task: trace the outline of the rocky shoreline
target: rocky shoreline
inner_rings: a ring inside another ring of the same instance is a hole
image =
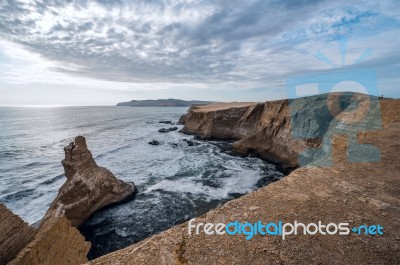
[[[319,264],[395,264],[400,258],[400,224],[400,190],[399,166],[396,160],[400,149],[400,144],[395,140],[400,132],[400,101],[384,99],[378,102],[381,126],[369,127],[364,132],[355,126],[344,126],[336,121],[357,122],[367,106],[371,110],[371,97],[360,94],[348,94],[341,98],[337,95],[322,95],[292,100],[283,100],[261,103],[216,103],[204,106],[192,106],[179,122],[184,125],[182,132],[204,139],[234,140],[234,151],[242,155],[255,155],[279,165],[281,170],[292,173],[281,180],[229,202],[197,218],[197,222],[225,222],[239,220],[253,222],[260,220],[277,220],[311,222],[318,220],[325,222],[335,222],[346,221],[353,225],[362,224],[380,224],[385,227],[385,234],[379,237],[359,236],[298,236],[283,240],[277,237],[254,237],[250,242],[240,236],[224,236],[188,235],[186,223],[174,227],[131,246],[91,261],[90,264]],[[87,147],[84,137],[80,136],[65,148],[65,158],[62,162],[67,179],[37,229],[33,228],[0,204],[1,227],[8,228],[0,240],[1,264],[82,264],[88,262],[87,256],[90,246],[76,228],[98,209],[132,198],[136,192],[134,184],[121,182],[108,170],[97,165]],[[373,144],[380,149],[381,162],[350,163],[348,159],[352,134],[357,134],[357,144]],[[302,117],[303,127],[301,137],[292,134],[298,117]],[[344,101],[347,105],[327,110],[326,106]],[[303,151],[312,148],[320,151],[311,154]],[[321,164],[332,163],[329,167],[320,167]],[[353,105],[358,105],[358,111],[352,111]],[[367,120],[368,125],[375,122]]]
[[[196,222],[226,223],[237,220],[252,222],[274,220],[312,222],[321,221],[325,223],[346,221],[351,225],[370,224],[381,224],[385,229],[385,234],[381,236],[359,235],[351,234],[347,236],[299,235],[283,240],[279,237],[265,236],[256,236],[248,242],[244,236],[188,235],[188,223],[181,224],[126,248],[93,260],[88,264],[396,264],[400,259],[400,224],[400,190],[399,166],[396,158],[400,150],[400,144],[396,139],[400,132],[400,100],[379,100],[382,126],[380,129],[357,133],[358,143],[377,145],[381,152],[381,161],[354,163],[348,161],[349,140],[346,134],[339,134],[333,137],[329,158],[325,154],[308,161],[310,166],[296,169],[299,165],[298,155],[305,147],[326,146],[322,139],[291,139],[290,130],[291,118],[286,100],[262,103],[218,104],[201,107],[192,107],[180,122],[185,123],[184,132],[208,139],[216,138],[236,140],[235,149],[240,152],[256,152],[267,159],[278,161],[282,158],[282,168],[289,168],[292,172],[281,180],[229,202],[197,218]],[[297,108],[298,113],[306,113],[311,110],[314,115],[306,116],[309,121],[317,120],[307,128],[316,133],[326,132],[318,121],[323,121],[328,114],[322,110],[328,99],[324,96],[301,99],[305,107],[311,103],[307,109]],[[350,116],[338,111],[335,118],[356,120],[360,112],[349,112]],[[362,108],[369,98],[364,95],[355,95],[354,99]],[[351,127],[343,128],[334,124],[330,129],[353,133]],[[332,160],[333,165],[329,167],[315,166],[322,161]]]
[[[119,180],[108,170],[97,165],[87,147],[85,138],[79,135],[74,141],[64,148],[65,158],[62,162],[67,180],[60,189],[58,195],[52,203],[37,229],[31,227],[1,204],[0,207],[0,226],[2,230],[6,229],[0,240],[0,253],[3,253],[0,264],[38,264],[81,264],[88,261],[87,254],[91,246],[80,233],[77,228],[81,225],[96,211],[106,206],[133,198],[137,191],[134,183],[126,183]]]

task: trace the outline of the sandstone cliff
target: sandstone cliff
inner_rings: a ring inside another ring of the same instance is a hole
[[[367,131],[380,128],[376,121],[369,119],[358,122],[356,115],[363,116],[367,112],[372,119],[380,118],[377,98],[357,93],[333,93],[289,100],[281,100],[262,103],[240,103],[212,104],[204,106],[194,106],[189,109],[188,113],[181,118],[181,122],[185,125],[181,131],[187,134],[193,134],[206,139],[235,139],[234,150],[242,154],[255,154],[266,160],[275,164],[283,170],[289,170],[321,160],[330,155],[330,148],[332,135],[337,134],[355,135],[360,131]],[[351,121],[348,125],[344,124],[347,119]],[[303,152],[312,148],[314,152]]]
[[[400,189],[400,184],[398,156],[400,149],[398,137],[400,133],[400,100],[385,100],[380,102],[382,114],[382,129],[375,131],[359,133],[359,143],[373,143],[381,150],[381,162],[356,163],[348,161],[348,137],[343,134],[336,135],[332,141],[332,153],[333,167],[306,167],[294,170],[291,174],[279,181],[227,203],[222,207],[215,209],[196,219],[196,223],[225,223],[238,220],[243,222],[247,221],[252,223],[261,220],[265,222],[281,220],[285,222],[297,221],[307,223],[312,222],[335,223],[348,222],[350,226],[379,224],[384,226],[384,236],[360,235],[352,233],[346,236],[334,235],[303,235],[291,236],[284,240],[276,236],[256,236],[247,242],[245,236],[211,235],[188,235],[188,224],[184,223],[129,247],[91,261],[90,265],[124,264],[298,264],[397,264],[400,259]],[[211,114],[200,115],[192,110],[188,115],[198,115],[199,120]],[[191,122],[187,117],[188,126],[195,126]],[[200,129],[199,134],[205,134],[206,130]],[[254,104],[247,109],[254,108]]]
[[[34,228],[30,226],[26,223],[18,216],[14,214],[8,209],[4,205],[0,204],[0,229],[1,233],[0,240],[0,263],[1,265],[5,264],[14,258],[18,253],[21,250],[32,240],[36,232]]]
[[[65,158],[62,162],[67,180],[65,184],[61,187],[57,196],[51,205],[45,216],[44,220],[56,216],[63,215],[71,222],[73,226],[78,227],[92,215],[97,210],[108,205],[132,198],[136,194],[136,189],[133,183],[126,183],[118,179],[107,169],[97,165],[87,147],[85,138],[81,136],[77,136],[75,141],[64,148],[65,154]]]
[[[76,228],[71,226],[71,222],[64,217],[53,217],[55,218],[48,219],[42,226],[33,241],[27,245],[9,265],[63,265],[82,264],[88,261],[86,256],[90,248],[90,242],[85,242],[84,238]]]
[[[364,144],[373,144],[381,150],[381,160],[377,162],[348,162],[349,137],[345,134],[336,135],[332,141],[332,157],[333,165],[329,167],[305,167],[295,170],[286,177],[265,187],[234,200],[196,219],[196,222],[226,223],[234,220],[253,222],[260,220],[265,222],[281,220],[285,222],[316,222],[331,223],[348,222],[350,226],[379,224],[383,226],[385,231],[383,236],[349,234],[345,236],[335,235],[303,235],[291,236],[284,240],[276,236],[256,236],[248,241],[243,236],[213,235],[188,235],[188,224],[184,223],[122,250],[104,256],[90,262],[91,265],[124,264],[301,264],[397,264],[400,259],[400,185],[398,155],[400,151],[398,136],[400,132],[400,100],[383,100],[379,103],[382,114],[382,126],[379,130],[359,133],[358,142]],[[205,136],[212,136],[206,129],[213,131],[217,123],[210,127],[204,126],[210,122],[205,120],[207,115],[216,116],[221,114],[195,112],[193,108],[186,119],[187,124],[186,129],[194,128],[193,114],[204,127],[198,126],[198,131],[190,132]],[[240,112],[244,118],[247,110],[254,109],[254,104],[248,107],[246,111],[237,109],[230,113]],[[227,111],[224,107],[221,112]]]
[[[58,264],[63,265],[87,263],[87,254],[90,248],[90,243],[86,242],[84,238],[76,228],[80,225],[97,210],[108,205],[132,198],[136,194],[136,189],[133,183],[126,183],[119,180],[108,170],[97,165],[87,147],[85,137],[77,136],[75,141],[64,148],[65,158],[62,162],[67,180],[65,184],[60,188],[58,195],[49,208],[39,227],[36,231],[25,223],[21,219],[10,212],[4,206],[0,205],[0,227],[2,231],[0,238],[0,265],[12,260],[9,264],[16,265],[38,265],[49,265]]]

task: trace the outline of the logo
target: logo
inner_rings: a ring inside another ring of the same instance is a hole
[[[381,158],[380,151],[376,146],[369,144],[361,144],[358,140],[358,133],[378,130],[382,128],[381,116],[375,69],[346,66],[341,69],[335,69],[325,72],[311,75],[292,77],[287,80],[287,89],[289,97],[289,105],[292,128],[292,138],[297,139],[319,139],[323,141],[319,148],[309,148],[299,155],[299,166],[332,166],[332,140],[335,135],[347,135],[347,162],[379,162]],[[341,55],[342,66],[345,66],[347,40],[339,40]],[[329,58],[319,51],[315,57],[331,66],[338,67]],[[371,50],[365,50],[354,63],[362,62],[371,55]],[[311,99],[305,96],[315,95]]]
[[[307,224],[296,221],[292,223],[285,223],[282,221],[265,223],[260,220],[254,223],[237,221],[226,223],[201,223],[194,224],[196,220],[195,217],[188,222],[188,235],[203,233],[207,235],[224,235],[226,234],[231,236],[238,235],[244,236],[247,240],[251,240],[255,235],[266,236],[280,236],[284,240],[290,235],[297,235],[301,234],[306,235],[342,235],[348,235],[352,233],[356,235],[384,235],[384,229],[380,224],[370,226],[364,225],[356,226],[351,228],[348,222],[323,224],[325,223],[319,221],[315,223],[309,223]]]

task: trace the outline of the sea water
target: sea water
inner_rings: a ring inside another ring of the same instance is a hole
[[[230,142],[218,141],[202,141],[176,131],[165,133],[158,133],[159,128],[177,126],[180,130],[182,125],[169,125],[158,122],[165,120],[176,122],[188,109],[180,107],[157,108],[149,107],[111,107],[100,107],[0,108],[0,201],[30,224],[40,221],[61,186],[66,181],[61,163],[64,156],[63,148],[80,135],[85,136],[90,150],[98,165],[108,168],[116,177],[129,182],[134,182],[138,190],[137,198],[127,203],[107,208],[96,213],[80,228],[86,239],[92,241],[92,247],[88,257],[93,258],[130,245],[154,234],[206,212],[229,200],[252,191],[282,177],[282,175],[274,166],[254,157],[241,157],[233,155],[230,151]],[[147,143],[156,139],[160,144],[156,146]],[[184,139],[194,141],[194,145],[190,147]]]

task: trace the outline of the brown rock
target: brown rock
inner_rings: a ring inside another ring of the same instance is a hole
[[[87,257],[90,247],[90,243],[85,241],[84,237],[79,232],[76,228],[71,226],[71,222],[64,217],[58,218],[55,217],[47,220],[42,226],[32,242],[27,245],[9,265],[55,265],[69,265],[82,264],[88,261]]]
[[[28,224],[23,221],[20,217],[14,214],[8,209],[4,205],[0,204],[0,263],[1,265],[5,264],[14,258],[18,253],[22,249],[30,242],[32,241],[36,233],[35,229]]]
[[[280,100],[261,103],[218,103],[192,107],[184,117],[185,125],[181,132],[189,134],[193,134],[206,139],[224,139],[237,140],[234,144],[234,150],[241,154],[254,154],[277,165],[281,169],[289,171],[307,163],[314,162],[313,157],[306,157],[305,161],[299,161],[299,156],[306,148],[320,148],[328,129],[345,134],[352,130],[351,126],[344,128],[335,125],[337,120],[341,120],[345,122],[356,120],[364,116],[369,106],[369,96],[357,93],[332,93],[290,100]],[[346,102],[360,102],[356,112],[347,111],[345,106],[343,110],[336,105]],[[294,125],[293,117],[297,117]],[[317,159],[323,159],[322,155]]]
[[[281,100],[263,103],[243,103],[213,104],[193,108],[186,114],[185,121],[185,125],[181,132],[189,134],[194,134],[202,138],[211,139],[227,139],[238,140],[234,145],[235,151],[242,154],[246,154],[251,153],[256,154],[267,160],[280,165],[284,168],[293,168],[297,166],[297,162],[298,152],[303,149],[307,142],[303,140],[298,140],[292,139],[290,132],[290,118],[288,104],[288,100]]]
[[[10,238],[2,241],[2,251],[6,251],[4,255],[5,261],[9,261],[19,252],[16,258],[9,263],[13,265],[41,264],[48,265],[58,264],[63,265],[81,264],[87,262],[87,254],[90,248],[90,243],[86,242],[84,238],[76,228],[97,210],[107,205],[127,199],[135,194],[136,190],[134,185],[120,181],[108,170],[97,165],[87,147],[84,137],[78,136],[75,141],[64,148],[66,158],[62,161],[67,179],[65,184],[60,188],[59,193],[44,217],[36,235],[33,240],[34,230],[22,222],[19,218],[14,216],[4,207],[0,207],[0,216],[6,215],[2,221],[5,225],[9,225],[5,235]]]
[[[278,236],[266,236],[256,235],[250,240],[246,240],[244,235],[239,236],[194,234],[188,236],[188,223],[181,224],[129,247],[91,261],[90,265],[124,264],[298,264],[398,264],[400,259],[400,243],[399,239],[400,229],[400,184],[398,156],[400,149],[398,137],[400,133],[400,100],[383,100],[380,105],[384,122],[382,130],[365,133],[361,142],[376,145],[381,150],[382,158],[379,163],[348,163],[345,156],[346,144],[341,138],[333,144],[335,165],[331,167],[306,167],[297,169],[281,180],[229,202],[197,218],[195,224],[227,222],[238,220],[242,222],[273,221],[312,223],[320,221],[325,224],[330,223],[348,222],[350,226],[381,224],[384,228],[384,235],[357,235],[353,233],[346,235],[292,235],[283,240]],[[190,118],[186,121],[191,123]]]
[[[65,158],[62,162],[67,180],[65,184],[60,189],[58,195],[51,205],[45,216],[44,220],[53,217],[65,216],[71,222],[73,226],[78,227],[92,215],[97,210],[108,205],[132,198],[136,194],[136,189],[133,183],[126,183],[118,179],[107,169],[97,165],[87,147],[85,137],[79,136],[74,141],[64,148],[65,154]]]

